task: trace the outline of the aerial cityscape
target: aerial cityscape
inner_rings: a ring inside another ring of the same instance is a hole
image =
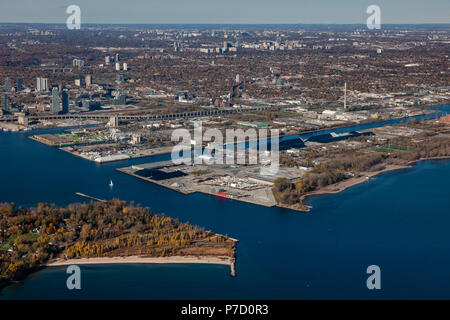
[[[450,21],[381,24],[376,14],[380,7],[364,6],[361,22],[249,24],[169,23],[83,22],[83,6],[64,7],[62,17],[65,22],[0,18],[0,144],[2,168],[0,194],[0,300],[33,299],[367,299],[450,299],[450,285],[441,281],[450,277],[448,214],[450,158]],[[449,4],[442,2],[442,11],[450,12]]]

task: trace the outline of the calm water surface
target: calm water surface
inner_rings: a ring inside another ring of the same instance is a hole
[[[115,168],[127,166],[133,163],[167,160],[168,156],[163,156],[99,165],[27,139],[27,135],[40,133],[0,133],[0,162],[2,169],[0,188],[0,202],[13,202],[25,206],[36,206],[38,202],[47,202],[59,205],[85,201],[74,194],[80,192],[104,199],[119,198],[151,207],[153,212],[165,214],[239,239],[237,255],[237,277],[231,278],[229,267],[205,265],[110,265],[82,266],[82,291],[68,291],[65,284],[67,277],[64,267],[47,268],[31,275],[23,282],[7,287],[0,292],[0,299],[198,299],[293,299],[390,298],[450,298],[450,187],[450,160],[419,162],[415,167],[388,173],[338,194],[314,197],[307,202],[315,208],[308,214],[277,208],[267,208],[200,194],[186,196],[115,171]],[[375,292],[366,289],[366,267],[373,264],[380,265],[382,273],[382,290]],[[114,189],[107,186],[111,178],[114,182]]]

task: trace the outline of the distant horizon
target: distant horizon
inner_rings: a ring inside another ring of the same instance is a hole
[[[78,5],[81,9],[81,24],[88,24],[230,24],[247,24],[251,25],[292,24],[320,25],[324,24],[339,25],[365,24],[368,17],[367,8],[371,5],[378,5],[381,10],[381,24],[449,24],[450,0],[429,0],[425,2],[421,0],[318,0],[279,0],[275,2],[270,0],[230,0],[226,1],[212,0],[129,0],[125,1],[119,0],[76,0],[41,0],[37,3],[31,0],[0,0],[2,8],[0,12],[0,22],[5,23],[41,23],[46,24],[65,23],[69,15],[65,10],[71,5]]]
[[[200,25],[205,26],[211,25],[224,26],[242,25],[243,26],[260,26],[264,25],[271,26],[291,26],[298,25],[313,26],[317,25],[324,26],[331,26],[335,25],[340,26],[365,26],[365,23],[169,23],[171,22],[163,23],[93,23],[86,22],[88,23],[82,23],[82,25],[121,25],[125,26],[130,25],[176,25],[181,26],[185,25],[190,26]],[[450,26],[450,22],[427,22],[423,23],[385,23],[381,26],[404,26],[437,25],[446,25]],[[58,25],[65,26],[67,23],[57,22],[8,22],[0,21],[0,25],[3,24],[23,24],[25,25],[30,24],[37,25]]]

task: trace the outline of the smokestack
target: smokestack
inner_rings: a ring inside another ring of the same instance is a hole
[[[344,92],[344,108],[346,111],[347,107],[347,84],[345,81]]]

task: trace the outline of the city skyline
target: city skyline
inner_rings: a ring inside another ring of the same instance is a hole
[[[111,0],[102,14],[109,14],[111,8],[124,18],[114,24],[88,24],[100,0],[87,10],[82,2],[81,31],[78,16],[66,26],[64,6],[36,8],[36,13],[62,11],[60,24],[0,23],[0,143],[3,182],[0,186],[0,300],[115,299],[155,300],[208,299],[217,305],[209,311],[211,320],[222,299],[257,301],[254,310],[240,303],[249,318],[254,317],[259,301],[286,299],[296,305],[300,299],[449,299],[450,283],[442,283],[450,268],[450,243],[448,206],[450,166],[450,76],[448,68],[450,24],[388,25],[385,6],[381,5],[382,30],[373,32],[381,22],[377,17],[353,24],[218,24],[135,24],[123,24],[131,14]],[[167,320],[196,314],[165,307]],[[229,0],[226,5],[248,17],[249,11]],[[366,19],[366,3],[353,9]],[[230,15],[217,9],[217,15],[206,14],[205,18]],[[272,319],[285,319],[271,311],[267,315]],[[174,15],[186,8],[181,5],[173,10]],[[348,16],[336,13],[336,22]],[[184,12],[187,17],[195,6]]]
[[[366,12],[367,7],[373,4],[380,5],[382,24],[413,24],[436,23],[449,23],[448,13],[450,9],[450,2],[443,0],[432,0],[425,3],[417,0],[379,1],[366,1],[347,0],[339,1],[325,0],[318,2],[307,0],[298,1],[286,0],[281,0],[277,2],[249,0],[244,1],[230,0],[226,2],[199,0],[193,0],[188,3],[180,0],[171,0],[167,1],[157,0],[145,3],[141,0],[133,0],[125,2],[117,0],[92,2],[81,0],[76,3],[69,1],[61,1],[57,6],[53,1],[47,0],[40,1],[40,6],[34,6],[30,0],[20,0],[13,2],[2,1],[2,10],[0,14],[0,23],[65,23],[68,16],[66,9],[69,5],[74,4],[80,6],[82,14],[82,23],[91,24],[240,24],[365,24],[368,16]]]

